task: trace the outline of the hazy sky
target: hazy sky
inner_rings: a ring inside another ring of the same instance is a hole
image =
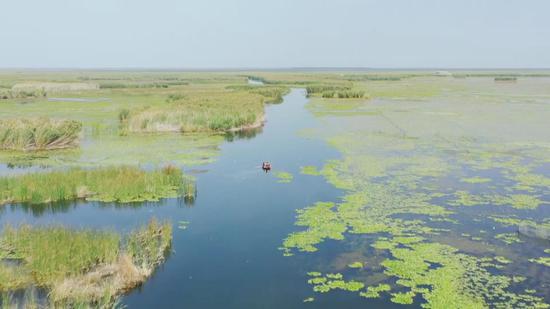
[[[550,68],[550,0],[380,0],[376,1],[360,0],[217,0],[46,0],[3,0],[0,6],[0,67],[154,67],[177,68],[324,67],[542,67]]]

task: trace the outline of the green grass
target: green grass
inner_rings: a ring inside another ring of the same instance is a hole
[[[75,231],[61,227],[50,227],[38,228],[24,225],[18,228],[6,227],[3,232],[2,237],[3,252],[7,257],[24,260],[24,271],[29,274],[38,286],[47,286],[68,276],[74,276],[91,269],[95,265],[114,262],[119,253],[120,236],[114,232],[100,232],[88,230]],[[1,281],[9,284],[10,280],[1,280]]]
[[[145,201],[156,201],[162,198],[181,196],[194,195],[194,186],[191,180],[183,175],[180,169],[169,166],[161,170],[149,171],[144,171],[136,167],[121,167],[107,167],[90,170],[76,168],[63,171],[58,171],[29,174],[0,178],[0,204],[24,202],[35,204],[77,199],[78,198],[108,202],[118,202],[123,203]]]
[[[0,149],[7,150],[21,150],[25,151],[36,150],[45,150],[67,148],[77,145],[79,136],[82,126],[80,122],[68,120],[52,120],[45,118],[37,118],[35,119],[9,119],[0,120]]]
[[[18,289],[36,286],[49,290],[48,299],[52,307],[68,307],[104,304],[113,305],[118,295],[140,284],[150,276],[155,267],[164,261],[166,251],[171,246],[172,226],[168,223],[160,223],[153,219],[146,225],[124,237],[114,231],[77,230],[59,226],[33,227],[26,224],[16,228],[6,226],[0,239],[0,259],[8,258],[17,260],[21,262],[13,267],[0,264],[0,292],[6,295]],[[3,296],[4,306],[7,300]]]
[[[266,101],[265,96],[245,91],[210,91],[190,94],[179,100],[159,106],[150,107],[130,112],[127,126],[130,132],[221,132],[251,126],[260,126],[263,115],[264,104]]]

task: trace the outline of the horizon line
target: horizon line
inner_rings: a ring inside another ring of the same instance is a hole
[[[378,67],[328,66],[281,67],[146,67],[101,67],[96,67],[0,67],[0,71],[11,71],[15,70],[32,71],[152,71],[163,72],[161,71],[182,72],[235,72],[258,71],[331,71],[335,72],[340,71],[435,71],[441,70],[452,71],[466,71],[470,70],[477,71],[513,71],[522,70],[539,71],[550,70],[550,67]]]

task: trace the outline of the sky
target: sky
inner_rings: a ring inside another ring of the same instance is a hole
[[[303,67],[428,68],[550,68],[550,0],[336,0],[216,0],[2,0],[0,6],[0,68],[278,68]]]

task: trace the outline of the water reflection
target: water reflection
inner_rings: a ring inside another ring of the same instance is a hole
[[[237,131],[234,131],[226,132],[224,136],[225,140],[229,142],[232,142],[236,140],[240,140],[242,139],[247,140],[251,139],[255,137],[263,132],[263,127],[259,127],[257,128],[250,128]]]

